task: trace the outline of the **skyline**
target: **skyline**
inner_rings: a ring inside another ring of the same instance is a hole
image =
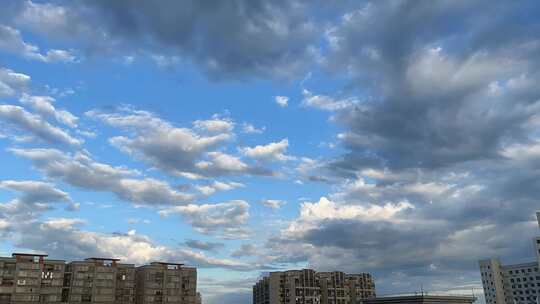
[[[129,1],[3,1],[0,21],[0,255],[23,251],[47,252],[51,258],[74,260],[92,256],[112,257],[140,265],[159,259],[198,267],[199,287],[205,304],[251,303],[251,286],[268,271],[309,268],[321,271],[367,272],[373,274],[379,294],[424,290],[479,292],[483,289],[476,261],[497,256],[506,264],[531,260],[531,239],[539,234],[535,214],[540,208],[537,196],[540,185],[540,41],[538,37],[540,6],[534,1],[334,1],[145,1],[135,5]]]

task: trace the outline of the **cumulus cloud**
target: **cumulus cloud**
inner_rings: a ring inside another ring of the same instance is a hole
[[[4,121],[16,129],[28,133],[34,137],[45,142],[53,144],[60,144],[78,146],[84,142],[80,139],[74,138],[66,131],[50,124],[42,118],[27,111],[23,107],[5,104],[0,106],[0,120]]]
[[[170,123],[159,118],[149,112],[125,108],[120,113],[103,113],[96,111],[86,112],[87,116],[100,120],[110,125],[132,132],[133,136],[118,136],[110,139],[111,144],[117,147],[121,150],[173,175],[194,178],[208,177],[235,174],[271,175],[270,171],[263,168],[250,166],[237,157],[223,152],[214,150],[233,138],[235,134],[231,132],[234,125],[232,121],[215,118],[211,120],[204,121],[200,120],[195,122],[196,129],[201,129],[210,134],[199,134],[194,129],[173,127]]]
[[[176,190],[165,182],[152,178],[140,178],[138,172],[121,167],[114,167],[107,164],[96,162],[88,154],[81,152],[70,154],[54,149],[10,149],[14,154],[30,160],[35,168],[49,178],[62,181],[74,186],[89,190],[112,192],[119,198],[137,205],[149,205],[153,206],[186,204],[194,199],[194,195]]]
[[[252,266],[238,261],[214,258],[201,253],[185,249],[169,247],[154,243],[149,237],[139,234],[133,229],[125,233],[114,233],[110,234],[94,232],[80,229],[86,222],[75,218],[53,218],[41,222],[36,220],[30,221],[26,224],[22,224],[17,227],[15,243],[18,247],[34,250],[45,251],[52,256],[72,260],[83,259],[89,256],[109,256],[121,259],[123,262],[139,264],[143,264],[158,260],[164,260],[174,262],[180,262],[203,268],[222,268],[243,271],[253,270]]]
[[[220,233],[222,237],[238,239],[247,237],[249,233],[244,227],[249,217],[249,204],[245,201],[237,200],[227,202],[214,204],[206,204],[198,205],[192,204],[184,206],[177,206],[163,209],[159,212],[162,216],[179,215],[187,222],[191,224],[197,231],[205,234]]]
[[[51,208],[50,203],[60,203],[58,202],[71,203],[67,206],[72,206],[74,204],[67,193],[56,188],[53,184],[39,181],[23,180],[24,181],[6,180],[0,182],[0,188],[11,190],[20,193],[20,196],[6,203],[0,205],[0,211],[2,215],[11,218],[17,218],[27,216],[33,216]]]
[[[431,7],[421,3],[393,5],[381,2],[371,4],[346,14],[340,23],[327,32],[327,38],[332,47],[325,64],[331,70],[339,71],[346,66],[357,88],[361,87],[371,95],[357,106],[338,111],[334,120],[347,128],[340,139],[350,151],[336,166],[347,163],[349,167],[362,167],[368,154],[380,156],[392,167],[416,167],[433,168],[473,160],[499,157],[498,151],[505,142],[527,137],[526,125],[537,112],[539,91],[535,88],[501,86],[500,94],[494,94],[495,84],[511,79],[536,78],[538,63],[530,36],[524,35],[529,25],[519,23],[511,28],[503,26],[504,22],[482,22],[478,15],[490,14],[486,11],[479,12],[479,3],[461,4],[444,3]],[[460,15],[461,25],[470,22],[478,25],[458,33],[443,28],[455,15]],[[490,8],[494,10],[517,11],[523,9],[511,4],[501,4]],[[437,31],[432,31],[416,22],[407,21],[427,19]],[[403,18],[403,8],[416,14],[413,19]],[[507,33],[501,37],[487,36],[498,31]],[[385,27],[390,20],[395,21],[394,27]],[[469,44],[471,48],[459,48],[463,44]],[[506,14],[501,19],[509,21]]]
[[[0,68],[0,97],[10,97],[19,94],[26,89],[30,81],[31,77],[25,74],[15,72],[12,70],[5,68]]]
[[[267,207],[275,210],[280,209],[282,205],[286,204],[286,202],[282,200],[269,199],[265,199],[260,201],[261,204]]]
[[[7,203],[0,204],[0,236],[5,240],[11,240],[16,248],[45,252],[55,257],[71,260],[83,259],[89,256],[108,256],[118,258],[129,263],[142,264],[157,260],[186,263],[200,268],[222,268],[243,271],[250,271],[265,266],[249,264],[234,260],[213,258],[202,253],[183,248],[174,248],[157,244],[148,237],[131,230],[126,233],[100,233],[81,229],[87,224],[86,220],[78,218],[49,218],[45,220],[40,219],[48,208],[48,204],[59,202],[72,202],[68,194],[55,188],[53,184],[37,181],[19,181],[8,180],[0,182],[0,188],[18,191],[22,195]]]
[[[194,187],[203,194],[207,196],[211,195],[218,191],[228,191],[239,188],[244,187],[245,187],[245,185],[241,183],[235,182],[226,182],[214,181],[213,183],[206,185],[201,185]]]
[[[36,202],[46,203],[58,201],[70,201],[69,195],[67,193],[55,188],[53,184],[39,181],[25,181],[5,180],[0,182],[0,188],[8,189],[20,192],[22,195],[19,200],[26,203],[38,203]]]
[[[217,117],[219,116],[214,115],[212,119],[206,120],[197,120],[193,122],[195,128],[212,133],[228,133],[233,131],[234,127],[234,122],[229,119],[224,119]]]
[[[149,54],[154,58],[174,59],[178,62],[189,60],[197,64],[213,79],[249,78],[254,77],[272,77],[289,79],[304,72],[306,66],[315,55],[316,36],[318,31],[314,23],[306,17],[305,10],[309,8],[299,1],[281,1],[270,3],[259,1],[239,1],[232,3],[215,3],[209,6],[196,1],[180,4],[169,2],[153,1],[134,7],[128,2],[120,1],[113,5],[107,1],[75,4],[67,1],[53,4],[28,1],[13,13],[19,25],[50,36],[59,37],[80,43],[90,50],[116,54],[121,50],[130,52],[137,51]],[[212,25],[200,28],[199,24]]]
[[[188,247],[195,249],[207,251],[214,251],[218,249],[222,248],[226,245],[224,243],[214,242],[209,242],[201,240],[188,239],[183,243]]]
[[[263,134],[266,129],[266,127],[257,128],[253,125],[249,123],[243,123],[242,126],[242,132],[248,134]]]
[[[41,115],[48,117],[52,117],[59,122],[64,124],[72,128],[76,128],[77,126],[78,117],[69,112],[65,110],[59,110],[55,108],[53,104],[55,101],[55,99],[49,96],[32,96],[27,94],[23,94],[20,100],[20,102],[31,107],[35,111]]]
[[[293,158],[285,154],[288,147],[289,143],[288,139],[284,139],[278,142],[273,142],[266,145],[258,145],[254,147],[246,147],[241,149],[244,155],[253,158],[257,160],[266,161],[285,161]]]
[[[302,93],[304,98],[302,104],[307,107],[311,107],[329,111],[333,111],[342,110],[355,106],[359,102],[354,98],[336,99],[331,96],[325,95],[321,95],[313,94],[311,91],[304,89]]]
[[[252,244],[242,244],[238,249],[231,253],[231,256],[239,258],[237,257],[255,256],[258,254],[258,250],[256,246]]]
[[[288,105],[289,97],[285,96],[275,96],[274,98],[276,103],[281,107],[287,107]]]
[[[0,25],[0,50],[19,55],[32,60],[36,60],[44,62],[75,62],[76,58],[71,51],[54,49],[49,50],[45,53],[40,53],[39,47],[28,43],[24,41],[19,30],[13,28],[5,25]]]

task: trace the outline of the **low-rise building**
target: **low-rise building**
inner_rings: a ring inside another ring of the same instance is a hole
[[[373,298],[367,299],[362,303],[367,304],[470,304],[474,303],[477,299],[473,296],[463,296],[441,295],[432,295],[421,293],[422,294],[408,295],[392,296]]]
[[[61,303],[78,304],[84,303],[107,304],[161,303],[180,304],[201,304],[201,295],[197,291],[197,268],[170,263],[153,263],[135,268],[135,264],[128,264],[120,263],[118,259],[108,258],[89,258],[82,261],[75,261],[67,263],[63,260],[54,260],[46,259],[47,255],[43,254],[29,254],[15,253],[10,257],[0,257],[0,304],[15,304],[36,303],[57,304]]]

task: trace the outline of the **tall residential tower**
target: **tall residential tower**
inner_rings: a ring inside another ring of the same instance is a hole
[[[253,287],[253,304],[358,304],[368,298],[372,298],[376,296],[375,289],[375,285],[371,275],[367,273],[355,274],[347,274],[338,271],[330,272],[317,272],[311,269],[305,269],[301,270],[293,270],[276,272],[272,272],[267,276],[258,281]]]
[[[509,265],[502,265],[499,260],[493,258],[485,260],[479,262],[484,292],[486,300],[486,304],[535,304],[540,303],[540,236],[533,239],[536,255],[536,260],[528,263]],[[540,226],[540,212],[536,212],[539,228]]]

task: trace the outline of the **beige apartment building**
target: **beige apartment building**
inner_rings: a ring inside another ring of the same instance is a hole
[[[10,257],[0,257],[0,304],[23,303],[60,303],[62,298],[64,278],[63,278],[65,265],[64,261],[58,260],[45,260],[46,255],[40,255],[15,253]]]
[[[84,303],[107,304],[162,303],[177,304],[201,304],[201,297],[197,290],[197,272],[195,267],[186,267],[181,264],[158,263],[137,267],[132,264],[119,263],[119,259],[103,258],[89,258],[83,261],[75,261],[67,263],[63,260],[52,260],[46,259],[47,255],[14,253],[11,257],[0,257],[0,304],[21,304],[40,303],[53,304],[62,303],[79,304]]]
[[[64,275],[67,289],[63,302],[80,303],[123,304],[134,303],[135,286],[134,282],[135,276],[135,266],[132,264],[120,264],[117,259],[98,258],[90,258],[83,261],[75,261],[68,264]]]
[[[535,304],[540,303],[540,237],[533,238],[533,247],[536,253],[536,260],[531,262],[518,264],[504,265],[497,259],[493,258],[479,261],[480,270],[483,286],[486,304]],[[536,212],[539,228],[540,226],[540,212]]]
[[[253,304],[357,304],[368,298],[376,297],[375,286],[372,276],[368,273],[356,274],[347,274],[339,271],[329,272],[317,272],[311,269],[305,269],[301,270],[293,270],[278,272],[272,272],[267,276],[258,281],[253,287]]]
[[[136,271],[136,283],[137,287],[136,294],[136,304],[170,303],[179,304],[199,304],[200,296],[196,291],[197,279],[197,272],[195,267],[186,267],[182,264],[155,262],[148,265],[138,267]]]

